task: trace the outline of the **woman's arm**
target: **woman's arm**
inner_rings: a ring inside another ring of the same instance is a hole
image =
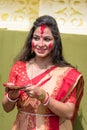
[[[73,115],[75,107],[75,105],[73,103],[69,102],[64,103],[56,100],[50,97],[49,103],[47,105],[48,108],[54,113],[60,117],[65,117],[63,118],[71,119]]]
[[[75,109],[76,99],[76,88],[74,88],[74,89],[71,93],[66,99],[65,102],[62,102],[54,99],[50,97],[49,99],[49,103],[47,105],[50,110],[54,113],[60,117],[64,117],[68,119],[71,119],[73,115]]]
[[[7,87],[6,86],[5,93],[6,93],[3,98],[2,101],[2,105],[5,111],[8,112],[9,112],[14,109],[16,103],[19,97],[19,95],[20,91],[15,89],[10,89]],[[12,86],[14,85],[12,85],[10,83],[9,87],[10,85]]]
[[[6,112],[9,112],[14,109],[16,102],[12,102],[8,100],[7,96],[5,95],[2,100],[2,104],[3,108]]]

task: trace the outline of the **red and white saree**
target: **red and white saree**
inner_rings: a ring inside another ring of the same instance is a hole
[[[33,85],[37,85],[39,86],[47,92],[48,92],[50,96],[56,100],[59,100],[63,102],[68,102],[66,101],[76,104],[76,107],[74,115],[72,121],[73,121],[76,114],[78,110],[79,106],[83,93],[83,89],[84,81],[82,76],[80,72],[79,73],[76,69],[69,67],[60,67],[52,66],[52,67],[41,74],[32,79],[32,81]],[[64,120],[61,119],[51,111],[45,106],[42,105],[38,100],[33,98],[29,98],[23,91],[21,91],[19,100],[17,102],[17,106],[18,112],[16,118],[16,119],[13,125],[12,130],[68,130],[68,128],[64,128],[68,126],[70,127],[69,128],[69,130],[73,129],[71,125],[69,126],[69,124],[65,126],[61,125],[63,124]],[[31,82],[27,73],[26,66],[26,62],[19,62],[21,61],[17,62],[13,65],[10,73],[8,82],[11,82],[17,85],[18,86],[23,86],[27,84],[30,84]],[[67,121],[67,120],[65,121],[66,123]]]

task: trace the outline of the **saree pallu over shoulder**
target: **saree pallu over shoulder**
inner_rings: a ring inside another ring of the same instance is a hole
[[[67,74],[63,79],[61,87],[59,91],[59,93],[57,97],[56,98],[56,99],[62,101],[63,103],[75,88],[76,88],[76,101],[74,114],[71,120],[73,122],[77,114],[81,100],[83,95],[84,87],[84,81],[83,76],[80,72],[73,68],[71,68],[69,72]]]

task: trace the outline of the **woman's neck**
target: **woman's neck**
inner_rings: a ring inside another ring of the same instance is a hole
[[[50,57],[43,58],[35,57],[34,60],[35,64],[40,68],[47,68],[52,65],[53,65]]]

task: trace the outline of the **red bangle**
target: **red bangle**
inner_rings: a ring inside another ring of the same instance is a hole
[[[43,103],[44,107],[45,106],[49,103],[50,96],[49,98],[49,93],[46,93],[46,97]]]

